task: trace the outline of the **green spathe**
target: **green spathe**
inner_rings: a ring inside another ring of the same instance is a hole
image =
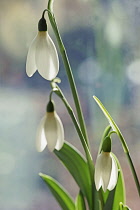
[[[111,146],[112,142],[110,137],[108,135],[104,140],[103,142],[102,149],[104,152],[111,152]]]
[[[51,100],[50,100],[47,105],[46,110],[48,112],[54,112],[55,108],[54,107],[54,102]]]
[[[38,25],[38,30],[41,31],[47,31],[47,27],[46,18],[45,20],[44,15],[46,10],[44,10],[42,16],[43,17],[39,20]]]

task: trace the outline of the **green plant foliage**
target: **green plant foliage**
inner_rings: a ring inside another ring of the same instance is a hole
[[[118,127],[114,121],[109,113],[99,99],[95,96],[93,96],[94,99],[104,114],[108,120],[110,125],[113,130],[114,131],[116,132],[120,139],[125,153],[127,153],[129,151],[125,141]]]
[[[55,198],[58,201],[59,205],[63,208],[61,209],[68,210],[75,210],[75,205],[71,197],[70,196],[62,186],[55,180],[51,177],[47,175],[41,173],[39,174],[41,177],[45,182],[48,186]]]
[[[85,201],[84,202],[84,197],[81,191],[80,191],[76,199],[76,210],[86,210]]]
[[[92,206],[92,198],[91,196],[92,188],[89,171],[88,165],[83,156],[77,149],[67,142],[65,142],[64,145],[60,151],[55,150],[54,152],[56,155],[62,162],[71,174],[75,180],[84,196],[86,197],[88,202],[89,206]]]
[[[119,208],[119,210],[132,210],[130,208],[122,203],[120,203]]]

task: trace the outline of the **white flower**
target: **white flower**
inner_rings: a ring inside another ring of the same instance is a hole
[[[26,64],[26,72],[29,77],[31,77],[38,69],[39,74],[44,78],[48,80],[51,80],[55,78],[58,73],[59,69],[59,61],[57,51],[55,46],[47,31],[39,31],[35,38],[33,40],[29,48]]]
[[[95,184],[97,191],[102,187],[104,192],[106,192],[107,189],[111,191],[112,190],[113,190],[117,183],[118,175],[118,169],[117,164],[113,156],[110,152],[104,152],[102,151],[97,158],[95,166]]]
[[[62,148],[64,141],[64,129],[61,121],[59,117],[55,111],[53,112],[47,112],[45,116],[42,119],[38,128],[37,135],[37,150],[40,152],[42,152],[45,148],[47,144],[48,148],[51,152],[55,149],[59,150]]]

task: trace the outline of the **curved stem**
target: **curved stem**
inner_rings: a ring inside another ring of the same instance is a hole
[[[131,170],[132,171],[135,182],[135,184],[136,184],[139,195],[140,197],[140,184],[135,170],[131,157],[129,153],[126,153],[127,158],[130,166]]]
[[[70,85],[73,96],[74,101],[77,113],[80,126],[81,129],[84,136],[86,142],[89,147],[89,144],[87,132],[83,115],[77,90],[73,75],[72,71],[67,55],[66,50],[62,41],[57,25],[53,12],[53,0],[49,0],[48,3],[48,11],[51,11],[48,14],[50,22],[54,31],[58,44],[63,61],[66,71]]]
[[[122,144],[123,144],[123,147],[125,144],[125,150],[124,151],[127,157],[129,165],[133,175],[135,182],[139,195],[140,197],[140,185],[138,177],[134,166],[132,161],[128,147],[126,142],[123,136],[120,131],[117,133],[120,139]]]
[[[113,130],[115,131],[119,138],[122,144],[123,149],[125,154],[126,154],[129,164],[131,170],[135,181],[135,185],[136,184],[139,195],[140,195],[140,186],[137,174],[133,164],[132,160],[130,156],[129,149],[125,140],[122,134],[121,133],[121,132],[116,124],[109,113],[99,99],[95,96],[93,96],[93,97],[101,109],[108,120]]]
[[[72,109],[64,95],[59,87],[55,84],[55,88],[53,90],[60,98],[63,102],[70,116],[75,127],[80,139],[84,149],[86,156],[89,169],[91,181],[92,187],[92,192],[91,194],[93,199],[93,183],[94,179],[93,181],[94,167],[92,157],[90,153],[90,151],[84,137],[78,122]],[[93,210],[93,206],[91,206],[91,208],[89,209]],[[53,85],[52,83],[52,87],[53,89]],[[90,204],[92,205],[94,204]]]
[[[53,91],[52,89],[49,96],[49,100],[52,101],[52,95]]]

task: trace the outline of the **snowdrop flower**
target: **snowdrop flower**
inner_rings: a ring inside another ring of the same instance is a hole
[[[118,175],[118,169],[117,164],[111,152],[106,152],[102,151],[98,156],[96,161],[95,168],[95,184],[97,191],[102,187],[104,192],[106,192],[107,189],[111,191],[112,190],[114,189],[117,183]]]
[[[42,17],[39,22],[38,27],[38,33],[34,39],[33,40],[29,48],[26,64],[26,72],[29,77],[31,77],[38,69],[39,74],[44,78],[48,80],[51,80],[55,78],[58,73],[59,69],[59,61],[57,51],[55,46],[52,40],[49,35],[47,30],[47,26],[46,21],[44,17],[45,12],[44,10]]]
[[[62,148],[64,141],[64,129],[61,121],[59,117],[54,109],[54,106],[51,100],[48,104],[47,109],[47,111],[45,115],[42,119],[38,128],[37,135],[37,149],[40,153],[41,152],[46,148],[44,147],[48,146],[48,149],[52,152],[54,149],[59,150]]]

